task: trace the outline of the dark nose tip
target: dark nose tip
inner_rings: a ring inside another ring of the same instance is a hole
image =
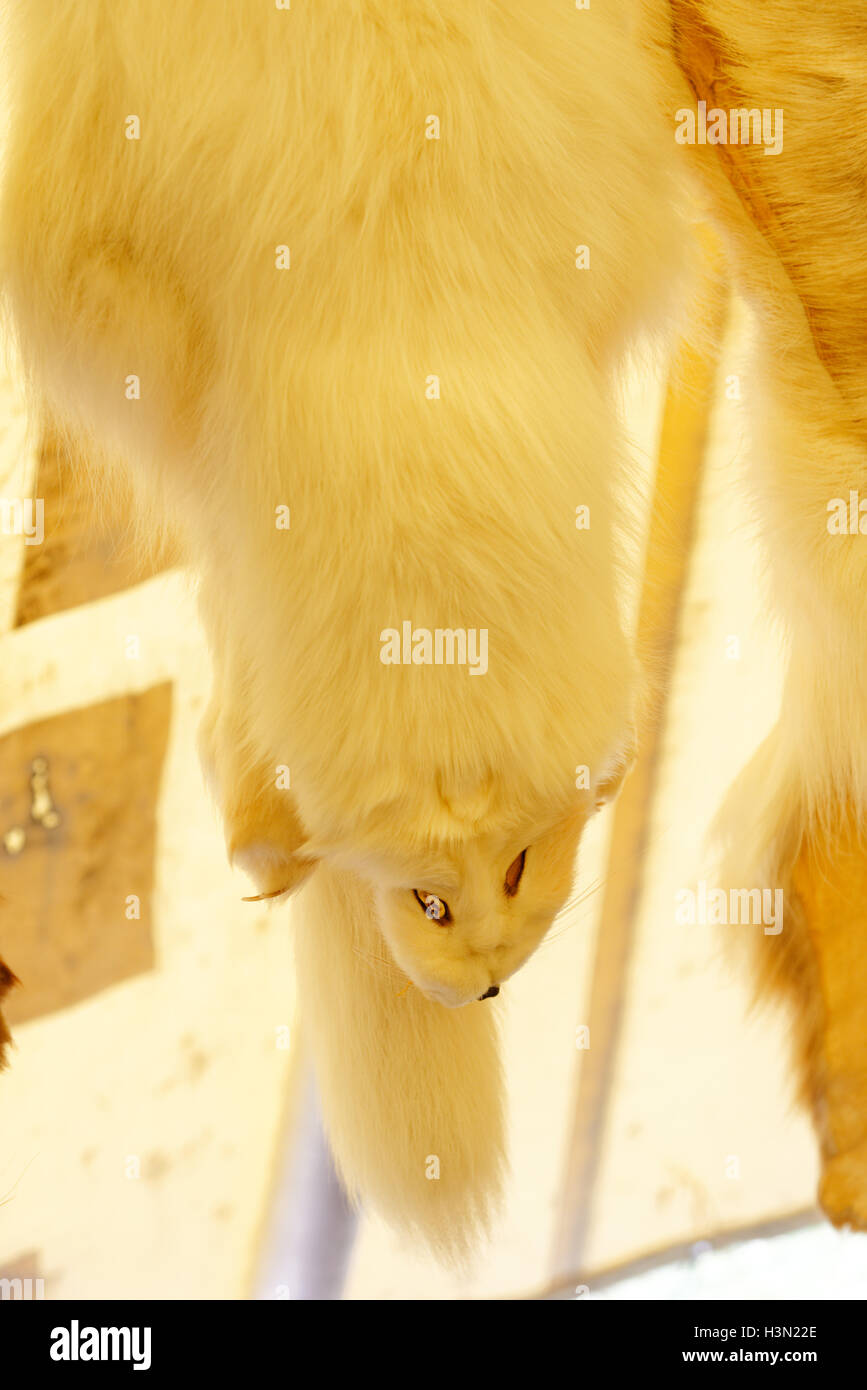
[[[481,996],[479,998],[479,1002],[487,999],[496,997],[500,991],[500,986],[495,984],[490,986],[486,992]]]

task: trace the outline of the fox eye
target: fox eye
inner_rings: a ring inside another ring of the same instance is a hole
[[[416,899],[429,919],[444,925],[448,924],[452,919],[447,903],[434,894],[420,894],[418,890],[413,890]]]
[[[514,859],[507,870],[504,885],[504,890],[507,896],[513,897],[517,892],[524,869],[527,850],[525,849]]]

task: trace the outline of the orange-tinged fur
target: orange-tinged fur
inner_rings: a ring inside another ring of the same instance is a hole
[[[665,11],[654,5],[664,65],[670,74],[669,110],[705,99],[713,106],[780,109],[786,118],[783,150],[770,158],[756,145],[691,148],[687,153],[732,250],[734,267],[757,312],[760,328],[751,395],[760,404],[752,412],[753,512],[759,523],[768,564],[767,597],[785,632],[788,665],[778,722],[748,768],[738,775],[718,823],[724,845],[723,882],[782,888],[786,916],[781,934],[755,937],[754,972],[759,997],[786,999],[792,1028],[796,1089],[812,1109],[826,1162],[820,1197],[836,1221],[867,1224],[867,1082],[861,1060],[867,980],[867,942],[860,863],[867,848],[867,551],[864,536],[829,532],[829,502],[856,494],[867,500],[867,358],[864,325],[867,308],[867,208],[863,194],[867,157],[867,24],[848,0],[812,5],[794,0],[672,0]]]

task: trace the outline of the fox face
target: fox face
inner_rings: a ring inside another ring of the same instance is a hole
[[[399,807],[386,803],[337,834],[307,833],[317,814],[299,786],[296,795],[274,785],[263,768],[251,772],[237,757],[237,724],[228,751],[213,740],[226,723],[206,721],[201,751],[226,824],[230,858],[254,878],[261,898],[281,898],[300,886],[317,867],[354,876],[365,882],[369,928],[379,935],[386,955],[408,981],[429,1000],[452,1009],[495,996],[506,981],[529,960],[570,898],[581,836],[591,816],[615,795],[632,761],[631,743],[608,760],[590,785],[548,807],[540,803],[534,814],[484,826],[484,810],[521,799],[488,782],[460,800],[454,796],[439,821],[433,808],[442,805],[442,795],[409,781]],[[356,799],[360,809],[364,779],[359,779]]]
[[[420,887],[401,886],[378,889],[377,903],[380,928],[393,960],[427,998],[451,1008],[494,997],[508,978],[521,968],[540,944],[570,895],[578,845],[587,814],[582,808],[538,835],[515,853],[516,840],[487,837],[471,840],[421,867]]]

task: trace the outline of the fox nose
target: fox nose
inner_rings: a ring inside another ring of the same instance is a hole
[[[496,997],[499,993],[500,989],[499,985],[493,984],[488,989],[483,995],[479,997],[479,1002],[487,999]]]

